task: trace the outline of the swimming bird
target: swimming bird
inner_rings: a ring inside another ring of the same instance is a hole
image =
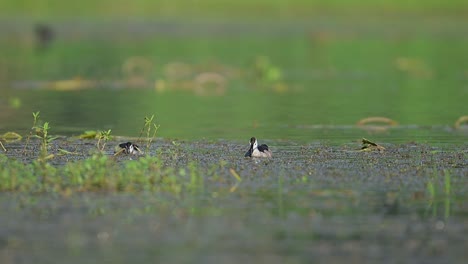
[[[250,140],[250,147],[248,151],[246,152],[245,157],[272,157],[272,153],[271,152],[266,144],[258,145],[257,139],[254,137],[253,136]]]
[[[123,143],[119,144],[120,149],[121,147],[121,152],[125,153],[126,154],[133,154],[131,155],[141,154],[142,152],[139,147],[139,146],[130,142],[125,142],[127,143]]]

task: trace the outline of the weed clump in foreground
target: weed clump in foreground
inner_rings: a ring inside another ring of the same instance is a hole
[[[160,158],[147,156],[134,161],[128,161],[124,163],[119,163],[111,157],[96,154],[87,159],[68,163],[63,166],[56,167],[44,162],[36,160],[29,164],[25,164],[21,162],[0,154],[0,191],[43,193],[104,192],[135,192],[146,191],[171,193],[177,196],[185,192],[192,193],[197,189],[203,190],[203,181],[219,179],[218,174],[219,170],[224,168],[224,164],[219,164],[218,169],[203,169],[194,164],[190,164],[185,168],[174,169],[173,167],[165,166]],[[225,191],[228,192],[228,186]]]
[[[178,196],[184,193],[198,194],[204,191],[204,184],[206,180],[212,181],[220,181],[219,172],[224,169],[225,163],[221,162],[209,168],[200,168],[196,163],[190,163],[183,167],[173,167],[165,164],[160,156],[146,156],[134,161],[118,162],[114,156],[103,155],[106,144],[111,137],[111,130],[94,133],[84,133],[86,138],[91,137],[97,139],[96,147],[98,152],[85,159],[67,163],[62,166],[53,166],[48,162],[58,156],[76,154],[59,148],[59,154],[49,154],[50,143],[58,138],[50,135],[50,129],[49,122],[39,122],[39,112],[34,112],[33,117],[33,124],[23,151],[25,153],[31,137],[38,138],[40,145],[40,152],[38,158],[27,164],[14,159],[9,159],[5,154],[0,154],[0,192],[56,193],[70,194],[74,192],[136,192],[145,191],[170,193]],[[145,117],[145,122],[140,135],[146,134],[146,148],[148,152],[159,128],[154,122],[154,114],[150,117]],[[223,188],[229,193],[229,186]],[[224,192],[218,188],[215,192]]]

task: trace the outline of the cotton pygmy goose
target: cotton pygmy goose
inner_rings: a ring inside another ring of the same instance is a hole
[[[141,154],[142,152],[138,146],[137,145],[130,142],[125,142],[127,143],[123,143],[119,144],[119,146],[125,154],[130,154],[132,155]]]
[[[266,144],[258,145],[257,139],[254,137],[253,136],[250,140],[250,147],[248,151],[246,152],[245,157],[272,157],[272,153],[271,152]]]

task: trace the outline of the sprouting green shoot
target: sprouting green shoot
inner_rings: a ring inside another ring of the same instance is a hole
[[[49,122],[45,122],[42,126],[36,126],[32,128],[37,131],[35,136],[34,134],[35,137],[40,139],[41,141],[41,152],[40,159],[43,160],[53,157],[53,155],[48,155],[48,151],[49,145],[53,140],[57,139],[57,137],[53,137],[49,135],[49,128],[50,130]],[[34,112],[33,115],[35,118],[39,115],[34,115]]]
[[[33,112],[32,114],[34,119],[33,124],[33,128],[34,128],[39,118],[40,112],[41,111],[36,111],[38,112]]]
[[[151,118],[148,118],[146,115],[145,120],[145,127],[150,126],[154,118],[154,115],[152,115]]]
[[[97,147],[98,151],[102,152],[103,151],[108,140],[110,140],[111,136],[111,129],[110,129],[106,131],[99,131],[97,135],[98,140],[97,145]]]
[[[48,134],[49,126],[49,122],[45,122],[43,125],[43,129],[44,137],[47,138]]]
[[[145,116],[144,121],[144,125],[141,130],[139,138],[141,138],[144,132],[146,135],[146,150],[148,151],[151,144],[156,136],[157,130],[159,129],[160,125],[154,123],[154,115],[150,116],[152,117]]]
[[[41,111],[37,111],[32,113],[33,117],[33,124],[30,131],[23,149],[23,155],[26,151],[26,149],[29,143],[30,139],[33,134],[32,134],[35,129],[36,131],[36,127],[39,120],[40,112]]]

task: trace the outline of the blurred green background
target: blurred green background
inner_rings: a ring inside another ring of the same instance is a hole
[[[284,1],[248,0],[171,1],[36,1],[26,1],[1,1],[0,9],[0,131],[26,131],[30,128],[32,111],[41,111],[41,116],[52,124],[52,133],[75,135],[90,129],[112,129],[114,134],[138,136],[144,117],[154,114],[161,125],[160,136],[193,139],[205,138],[216,139],[224,138],[245,140],[252,136],[273,139],[289,139],[305,141],[338,138],[348,139],[363,133],[352,126],[363,117],[384,116],[398,121],[400,126],[384,135],[396,141],[416,136],[424,140],[453,137],[424,127],[452,125],[457,118],[467,114],[468,82],[468,2],[456,0],[446,1],[369,1],[308,1],[304,0]]]
[[[162,1],[136,0],[131,2],[122,0],[105,0],[97,1],[85,0],[72,3],[55,0],[43,1],[24,0],[20,1],[2,1],[0,13],[4,16],[11,17],[19,17],[24,16],[35,19],[90,18],[107,19],[124,18],[153,19],[157,17],[161,18],[180,19],[192,18],[196,19],[213,18],[222,19],[231,18],[236,20],[240,18],[271,19],[288,18],[299,18],[310,19],[310,15],[329,13],[331,14],[346,13],[359,16],[363,15],[367,16],[371,15],[403,13],[412,14],[432,14],[464,15],[468,6],[468,2],[461,0],[449,0],[445,1],[431,0],[363,0],[357,1],[335,0],[292,0],[288,1],[278,0],[256,0],[252,1],[244,0],[233,1],[229,0],[179,0],[175,1],[167,0]]]

